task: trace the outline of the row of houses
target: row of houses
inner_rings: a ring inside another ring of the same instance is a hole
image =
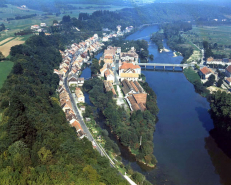
[[[100,70],[100,75],[105,78],[104,83],[105,88],[107,92],[112,91],[114,97],[117,97],[115,90],[113,86],[117,78],[122,86],[122,90],[126,100],[131,110],[131,112],[139,110],[143,111],[147,109],[146,108],[147,94],[139,83],[139,79],[141,74],[141,67],[135,63],[138,63],[138,54],[133,46],[128,52],[122,52],[120,47],[116,47],[108,46],[104,53],[99,62],[104,61],[104,66]]]

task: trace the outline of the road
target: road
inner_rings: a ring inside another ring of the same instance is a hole
[[[65,88],[67,91],[69,95],[71,103],[72,103],[73,110],[83,130],[83,131],[86,135],[89,141],[94,142],[96,145],[96,147],[97,151],[102,155],[100,156],[104,156],[108,158],[111,166],[115,168],[115,164],[113,160],[108,155],[102,146],[96,142],[92,135],[88,129],[78,108],[74,98],[69,88],[67,80],[68,76],[69,75],[66,75],[64,79],[64,84]],[[75,54],[71,60],[71,62],[69,70],[68,69],[67,74],[70,72],[72,67],[72,64],[77,57],[82,53],[79,52]],[[130,183],[128,184],[135,185],[136,185],[128,176],[124,175],[119,172],[120,175]]]

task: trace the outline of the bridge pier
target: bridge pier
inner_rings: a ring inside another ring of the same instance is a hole
[[[175,66],[173,66],[173,72],[175,70]]]
[[[165,70],[165,66],[163,66],[164,68],[164,72]]]

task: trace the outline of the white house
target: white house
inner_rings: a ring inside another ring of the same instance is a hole
[[[83,86],[84,82],[84,78],[78,78],[77,80],[78,86]]]
[[[214,73],[211,69],[207,67],[204,67],[200,69],[199,74],[200,75],[202,79],[208,79],[210,75],[214,74]]]
[[[72,76],[68,78],[68,84],[69,86],[74,85],[76,85],[77,87],[78,83],[78,78],[76,76]]]
[[[46,23],[40,23],[41,28],[42,27],[46,27]]]
[[[109,69],[107,69],[104,74],[105,74],[106,80],[108,81],[112,81],[110,82],[114,83],[114,76],[113,72]]]
[[[39,25],[33,25],[32,24],[31,29],[39,29],[40,28]]]
[[[85,103],[85,97],[83,93],[80,88],[76,88],[75,93],[77,100],[77,102],[81,103]]]
[[[141,73],[141,67],[137,65],[132,64],[134,63],[129,63],[123,62],[120,68],[119,69],[119,76],[121,81],[123,81],[125,79],[133,81],[137,81],[139,77],[139,76]]]

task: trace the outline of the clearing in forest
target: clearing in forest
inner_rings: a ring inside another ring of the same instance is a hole
[[[0,50],[5,57],[7,57],[9,55],[11,47],[17,45],[23,44],[25,41],[21,41],[20,39],[22,39],[17,37],[18,38],[14,39],[9,42],[8,42],[5,44],[1,46],[0,45]]]

